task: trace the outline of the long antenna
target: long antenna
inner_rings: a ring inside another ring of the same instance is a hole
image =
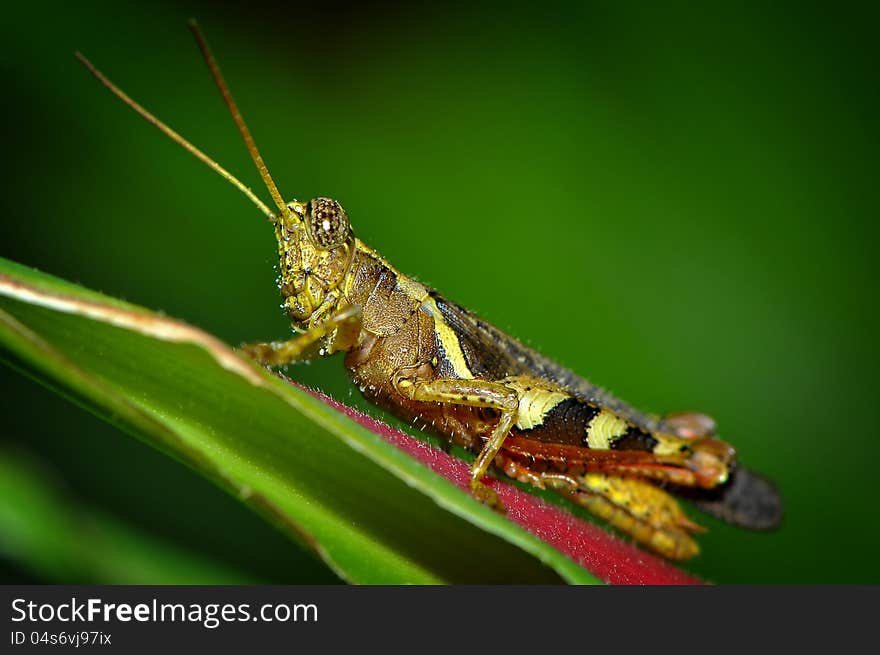
[[[282,215],[286,215],[289,211],[263,160],[252,136],[243,118],[223,77],[219,67],[196,20],[190,18],[189,26],[194,36],[226,105],[265,184]]]
[[[277,219],[275,215],[266,204],[261,201],[251,190],[219,164],[131,98],[114,84],[85,57],[79,51],[74,54],[94,77],[124,103],[178,144],[239,189],[243,193],[274,223]]]

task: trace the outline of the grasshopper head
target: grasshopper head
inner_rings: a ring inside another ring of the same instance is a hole
[[[129,97],[80,54],[76,55],[91,73],[119,99],[246,195],[275,226],[281,262],[280,287],[284,296],[284,305],[293,321],[302,326],[329,315],[343,296],[340,285],[352,261],[354,242],[346,212],[337,201],[327,198],[316,198],[304,204],[296,201],[285,203],[262,158],[202,33],[195,22],[191,20],[190,25],[207,64],[236,125],[278,211],[271,209],[244,184],[211,158]]]
[[[284,300],[284,306],[291,319],[300,324],[307,324],[314,314],[325,315],[337,304],[342,295],[341,284],[349,267],[354,249],[354,240],[347,214],[339,202],[333,199],[320,197],[305,203],[294,201],[287,204],[288,211],[276,221],[276,235],[279,246],[280,268],[280,287]]]

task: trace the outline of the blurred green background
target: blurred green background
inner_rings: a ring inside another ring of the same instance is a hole
[[[747,464],[777,481],[787,506],[784,526],[772,535],[743,532],[700,517],[712,530],[700,538],[704,553],[686,568],[720,582],[880,582],[877,474],[876,272],[878,143],[877,15],[842,8],[810,9],[794,3],[765,6],[616,3],[397,5],[262,3],[15,4],[4,9],[2,75],[5,111],[2,255],[199,325],[232,343],[288,335],[274,280],[275,249],[271,229],[246,199],[108,95],[71,56],[78,48],[132,95],[256,189],[260,183],[185,26],[187,17],[198,16],[279,186],[287,198],[331,195],[346,205],[358,234],[396,265],[618,395],[649,411],[696,409],[711,414]],[[3,426],[0,459],[9,463],[0,511],[58,532],[58,551],[22,558],[0,537],[0,575],[5,580],[47,582],[128,581],[124,574],[84,564],[73,548],[83,522],[121,524],[145,563],[171,557],[180,571],[144,581],[334,582],[337,578],[242,506],[184,468],[3,366]],[[323,361],[291,372],[298,378],[358,404],[339,361]],[[69,502],[68,517],[32,510],[26,486]],[[32,471],[33,478],[16,486],[11,470]]]

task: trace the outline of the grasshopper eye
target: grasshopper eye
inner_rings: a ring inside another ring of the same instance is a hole
[[[327,249],[342,245],[348,239],[350,232],[350,224],[346,213],[342,206],[335,200],[328,198],[315,198],[308,203],[307,210],[307,223],[310,236],[314,244],[321,248]]]

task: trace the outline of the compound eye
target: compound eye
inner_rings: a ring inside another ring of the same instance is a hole
[[[346,213],[338,201],[328,198],[315,198],[308,203],[307,222],[311,239],[316,246],[327,249],[341,245],[347,241],[350,231],[349,221]]]

